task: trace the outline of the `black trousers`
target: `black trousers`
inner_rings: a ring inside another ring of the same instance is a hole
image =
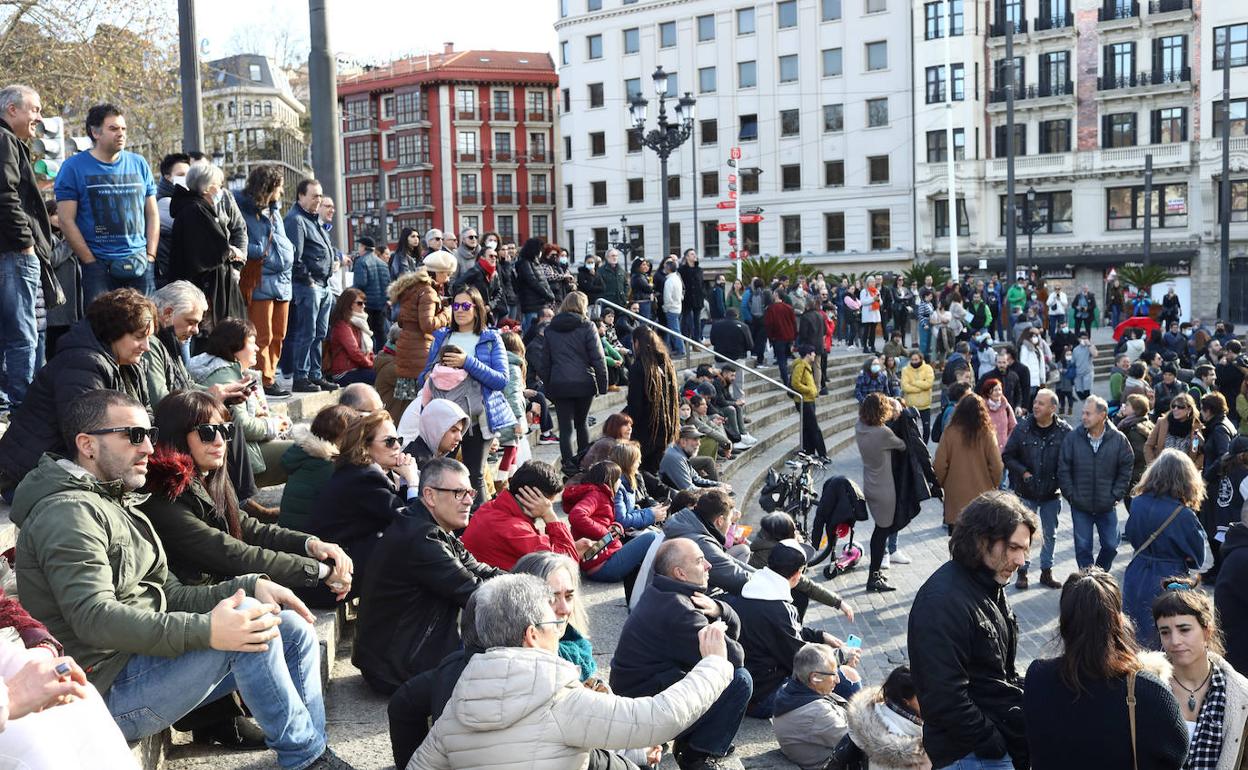
[[[930,438],[931,419],[930,418],[931,410],[929,409],[918,410],[922,435],[924,442],[927,443]]]
[[[479,507],[485,501],[484,477],[483,473],[487,450],[490,442],[484,438],[480,425],[472,424],[462,437],[460,449],[463,464],[468,468],[471,487],[476,491],[475,500],[473,508]],[[484,415],[479,419],[486,420]]]
[[[826,445],[822,431],[818,424],[814,402],[805,402],[800,405],[799,410],[801,414],[801,434],[803,452],[821,457],[827,456]]]
[[[385,313],[384,309],[366,309],[367,322],[373,336],[374,352],[379,352],[387,339],[386,332],[386,328]]]
[[[575,464],[574,455],[583,451],[589,446],[589,436],[587,420],[594,396],[572,398],[556,398],[552,399],[557,414],[561,459],[564,466],[571,466]],[[572,447],[572,435],[574,429],[576,436],[576,452]]]
[[[873,574],[879,572],[881,567],[882,561],[886,552],[888,538],[891,533],[891,528],[883,527],[877,525],[873,531],[870,540],[870,561],[869,574]]]
[[[867,322],[863,321],[861,327],[861,337],[862,347],[864,351],[870,350],[875,351],[876,329],[877,322]]]

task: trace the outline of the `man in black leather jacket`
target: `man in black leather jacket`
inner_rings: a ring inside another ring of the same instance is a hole
[[[1057,473],[1062,443],[1072,426],[1057,416],[1058,402],[1056,393],[1043,387],[1034,396],[1032,413],[1019,422],[1003,450],[1003,461],[1009,473],[1010,489],[1015,492],[1030,509],[1039,515],[1043,532],[1043,543],[1040,560],[1041,571],[1040,584],[1050,588],[1060,588],[1061,584],[1052,577],[1053,556],[1055,545],[1055,535],[1061,502],[1057,479]],[[1019,570],[1016,587],[1020,589],[1028,588],[1028,562]]]
[[[1003,591],[1015,571],[1024,564],[1039,521],[1013,494],[993,490],[980,496],[965,508],[949,542],[951,560],[938,568],[919,590],[911,609],[908,625],[908,653],[924,721],[922,742],[934,768],[942,768],[964,759],[986,770],[1025,770],[1029,765],[1022,706],[1022,679],[1015,667],[1019,626]]]

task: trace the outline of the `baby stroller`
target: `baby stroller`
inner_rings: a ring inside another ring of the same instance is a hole
[[[824,483],[812,530],[812,543],[817,544],[821,552],[834,554],[832,561],[823,569],[824,578],[832,578],[845,573],[859,564],[865,550],[852,539],[856,522],[868,520],[868,512],[865,496],[859,487],[852,479],[842,476],[835,476],[827,479]],[[844,544],[838,552],[835,546],[839,540],[844,540]],[[823,546],[825,536],[827,544]]]

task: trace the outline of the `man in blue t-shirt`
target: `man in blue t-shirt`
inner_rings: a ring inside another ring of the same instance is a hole
[[[55,191],[58,217],[65,237],[81,264],[83,301],[88,304],[98,295],[115,288],[132,287],[149,296],[154,290],[154,275],[160,228],[155,182],[148,163],[139,155],[124,150],[127,128],[121,109],[108,103],[91,107],[87,114],[86,129],[94,144],[90,151],[77,153],[66,160],[56,176]]]

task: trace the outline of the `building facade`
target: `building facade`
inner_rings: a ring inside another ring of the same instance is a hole
[[[978,271],[1005,270],[1007,84],[1014,89],[1017,265],[1053,279],[1100,288],[1109,270],[1143,261],[1146,157],[1152,156],[1151,261],[1169,268],[1187,316],[1210,318],[1216,311],[1221,285],[1217,185],[1221,175],[1220,107],[1224,41],[1229,40],[1231,75],[1232,182],[1231,281],[1242,299],[1246,294],[1248,231],[1248,5],[1210,0],[940,0],[914,4],[914,93],[917,215],[920,259],[948,261],[952,236],[957,238],[960,266]],[[954,126],[956,216],[949,215],[947,115]],[[1006,22],[1015,24],[1013,67],[1006,62]],[[1231,311],[1248,305],[1233,298]]]
[[[202,85],[206,153],[221,161],[230,177],[232,187],[239,187],[255,165],[280,165],[285,179],[286,200],[293,200],[295,188],[299,180],[312,174],[306,136],[307,109],[295,96],[283,72],[264,55],[243,54],[207,62]]]
[[[561,141],[560,240],[575,255],[604,252],[609,243],[623,242],[653,260],[662,248],[661,185],[667,185],[670,201],[669,248],[674,252],[695,246],[706,260],[728,259],[730,234],[717,228],[734,214],[715,205],[729,199],[730,183],[736,186],[742,207],[762,207],[763,221],[743,226],[739,241],[750,254],[797,256],[837,272],[909,266],[914,245],[910,17],[905,0],[792,0],[726,3],[721,0],[670,0],[661,3],[618,0],[561,0],[558,19]],[[628,102],[639,91],[650,101],[651,129],[658,104],[651,75],[660,64],[668,75],[667,96],[694,95],[697,107],[692,136],[669,158],[668,179],[661,179],[659,159],[629,129]],[[743,155],[734,169],[726,164],[733,146]]]
[[[384,204],[388,242],[396,245],[402,228],[411,227],[423,234],[432,227],[457,231],[465,227],[498,232],[505,243],[535,236],[551,239],[556,227],[554,193],[555,180],[553,102],[557,80],[550,54],[495,51],[455,51],[449,42],[443,53],[412,57],[339,78],[346,199],[342,204],[352,241],[360,235],[378,236]]]

